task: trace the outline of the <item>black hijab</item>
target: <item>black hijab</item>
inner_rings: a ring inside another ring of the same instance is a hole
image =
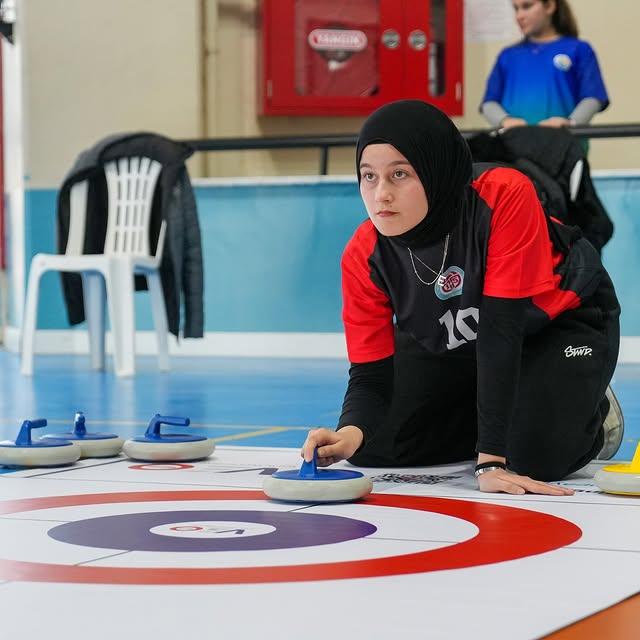
[[[361,179],[359,167],[364,148],[370,144],[389,143],[405,156],[416,172],[425,190],[429,207],[427,216],[413,228],[392,239],[412,248],[430,245],[440,240],[456,226],[462,214],[466,189],[472,177],[472,158],[467,144],[449,117],[433,106],[418,100],[401,100],[384,105],[369,116],[361,129],[357,143],[356,166],[359,183]]]

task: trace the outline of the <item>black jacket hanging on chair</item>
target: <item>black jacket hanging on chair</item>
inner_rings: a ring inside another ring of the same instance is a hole
[[[599,253],[613,234],[613,224],[594,188],[585,152],[580,140],[565,130],[539,126],[513,127],[501,134],[491,133],[478,134],[468,140],[474,160],[478,162],[501,162],[518,169],[532,180],[546,212],[566,224],[578,226]],[[570,198],[570,180],[573,169],[579,161],[583,161],[583,169],[575,200]]]
[[[156,134],[142,132],[109,136],[79,155],[63,182],[58,194],[57,209],[57,251],[64,254],[68,238],[70,218],[70,194],[72,186],[78,182],[88,179],[87,209],[83,253],[103,253],[107,223],[107,189],[104,166],[107,162],[124,157],[147,157],[162,164],[152,205],[149,232],[150,250],[155,253],[160,226],[163,220],[167,222],[166,237],[160,272],[165,301],[169,331],[178,338],[180,332],[181,300],[184,305],[183,337],[197,338],[203,336],[204,326],[203,297],[203,270],[201,240],[195,200],[185,163],[194,151],[187,145]],[[70,324],[77,324],[85,320],[81,277],[77,274],[62,273],[63,291]],[[136,290],[146,289],[146,278],[136,275]]]

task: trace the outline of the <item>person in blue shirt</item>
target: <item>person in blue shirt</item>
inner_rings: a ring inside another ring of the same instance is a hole
[[[578,39],[578,27],[567,0],[513,0],[515,16],[524,38],[521,42],[502,50],[488,79],[486,90],[480,110],[492,126],[505,129],[523,125],[539,125],[557,127],[588,124],[594,115],[608,106],[609,100],[594,50],[586,41]]]

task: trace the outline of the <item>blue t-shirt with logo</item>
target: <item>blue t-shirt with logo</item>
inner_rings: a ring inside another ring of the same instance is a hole
[[[594,98],[602,102],[602,110],[608,106],[609,100],[595,53],[587,42],[571,37],[565,36],[550,42],[538,43],[527,40],[506,48],[500,53],[488,80],[483,102],[494,101],[500,103],[510,116],[523,118],[530,124],[535,124],[542,120],[553,116],[568,117],[583,98]]]

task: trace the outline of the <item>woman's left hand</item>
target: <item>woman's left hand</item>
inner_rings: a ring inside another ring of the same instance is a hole
[[[550,117],[539,122],[538,124],[541,126],[551,127],[555,128],[568,127],[572,124],[570,120],[566,118],[562,117]]]
[[[517,495],[521,495],[527,493],[557,496],[574,495],[573,489],[561,487],[543,482],[534,480],[527,476],[523,476],[500,469],[481,474],[478,478],[479,489],[484,492],[502,492]]]

